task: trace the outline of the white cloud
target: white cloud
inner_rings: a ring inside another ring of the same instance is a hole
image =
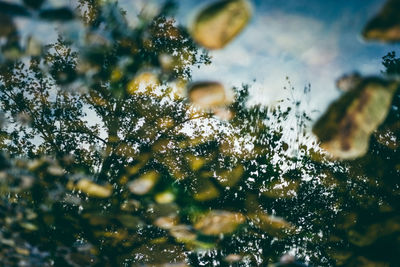
[[[313,88],[318,88],[317,93],[313,92],[315,98],[311,99],[311,105],[319,106],[325,105],[338,95],[334,87],[334,80],[339,74],[339,64],[335,61],[339,53],[338,38],[336,31],[330,31],[321,21],[307,17],[279,12],[258,15],[240,36],[222,50],[210,52],[213,57],[213,64],[194,71],[193,79],[208,79],[221,81],[228,86],[240,86],[243,82],[252,85],[252,102],[270,104],[285,97],[287,93],[283,88],[286,84],[286,76],[288,76],[294,87],[300,91],[310,82]]]

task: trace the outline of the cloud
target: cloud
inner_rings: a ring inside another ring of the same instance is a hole
[[[296,14],[291,14],[280,12],[268,13],[258,17],[249,31],[246,45],[254,45],[254,42],[261,45],[268,53],[276,56],[285,53],[298,58],[308,65],[319,66],[332,62],[338,54],[338,39],[337,35],[328,29],[321,21],[308,17],[303,16]]]
[[[257,14],[251,23],[242,34],[224,49],[211,52],[213,64],[194,71],[193,79],[208,79],[221,81],[227,86],[240,86],[243,82],[251,85],[252,103],[270,104],[287,96],[287,92],[283,88],[286,84],[287,75],[295,88],[302,92],[305,85],[311,83],[313,88],[318,87],[315,96],[324,100],[316,100],[314,105],[326,104],[331,99],[337,95],[334,85],[334,80],[340,69],[336,60],[339,53],[338,37],[335,31],[329,31],[324,23],[318,20],[296,14],[280,12],[274,12]]]

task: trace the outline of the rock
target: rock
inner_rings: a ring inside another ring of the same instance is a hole
[[[29,231],[37,231],[38,229],[39,228],[35,225],[29,222],[20,222],[19,225],[25,229]]]
[[[378,15],[368,22],[363,32],[363,37],[367,40],[377,40],[385,42],[400,42],[400,0],[388,0]]]
[[[132,199],[128,200],[126,200],[121,204],[120,209],[124,211],[131,212],[133,212],[138,211],[141,206],[140,202],[136,200]]]
[[[400,122],[398,121],[385,127],[381,130],[374,133],[374,135],[376,139],[380,144],[384,145],[393,150],[399,148],[400,144],[400,140],[397,139],[400,135]]]
[[[26,50],[26,54],[30,56],[37,56],[41,55],[43,48],[42,50],[42,45],[40,41],[35,38],[31,37],[29,37],[27,44]]]
[[[144,174],[138,178],[127,184],[130,191],[134,194],[139,195],[143,195],[148,193],[154,186],[157,182],[160,176],[161,175],[157,172],[155,171],[151,171]]]
[[[194,154],[187,154],[186,153],[185,158],[188,163],[188,164],[193,171],[197,171],[202,168],[206,161],[203,157],[192,155]]]
[[[139,217],[126,214],[122,214],[117,217],[117,218],[124,226],[130,229],[135,229],[144,225],[145,225],[141,220]]]
[[[16,32],[16,28],[11,17],[6,14],[2,13],[0,13],[0,37],[6,37]]]
[[[250,216],[255,223],[257,225],[263,230],[270,235],[280,237],[284,236],[293,232],[295,229],[293,225],[285,220],[283,218],[272,215],[265,214],[264,212],[260,212],[250,215]]]
[[[135,260],[133,266],[169,266],[169,264],[180,264],[187,261],[184,249],[181,245],[178,245],[166,243],[160,244],[144,244],[139,247],[135,248],[131,253]],[[176,265],[181,266],[183,265]]]
[[[361,229],[355,230],[357,229],[352,229],[347,232],[348,240],[353,244],[359,247],[365,247],[370,245],[377,241],[378,239],[393,235],[395,233],[400,231],[400,226],[399,217],[395,217],[379,223],[375,223]]]
[[[242,256],[238,254],[230,254],[228,255],[223,259],[227,262],[231,264],[235,263],[236,262],[240,262],[238,261],[242,260]]]
[[[348,259],[353,255],[353,253],[347,250],[330,249],[329,251],[328,249],[328,253],[331,258],[335,259],[337,265],[341,265],[345,264]]]
[[[191,33],[196,42],[208,49],[220,49],[227,45],[232,39],[239,34],[248,23],[251,17],[251,7],[248,1],[244,0],[222,0],[214,3],[208,6],[198,14],[192,26]]]
[[[127,92],[130,94],[134,94],[138,92],[139,91],[144,90],[147,92],[152,92],[155,87],[159,85],[159,82],[158,77],[154,74],[150,72],[143,72],[139,74],[127,84]]]
[[[267,185],[265,189],[264,188],[262,194],[265,196],[272,198],[290,198],[296,196],[299,186],[300,182],[298,181],[285,178],[281,178],[283,179],[277,179]]]
[[[193,180],[192,186],[193,196],[195,200],[200,201],[208,201],[216,198],[219,197],[220,193],[219,191],[213,183],[209,180],[205,178],[197,178],[199,179]]]
[[[106,198],[111,196],[112,192],[113,191],[111,186],[109,185],[104,186],[100,185],[99,185],[88,179],[83,179],[79,180],[76,184],[77,185],[73,185],[72,181],[69,182],[67,186],[70,190],[75,190],[80,191],[87,194],[87,195],[91,197]]]
[[[177,217],[175,216],[162,216],[164,217],[159,217],[154,221],[154,225],[155,225],[160,228],[165,229],[171,229],[177,225],[178,221]]]
[[[387,81],[374,77],[363,78],[357,88],[346,93],[329,107],[327,111],[317,122],[313,127],[313,131],[321,143],[321,147],[328,151],[333,157],[341,159],[353,159],[364,155],[367,151],[370,136],[385,119],[389,111],[394,93],[399,85],[397,82]]]
[[[162,204],[167,204],[173,202],[175,199],[175,195],[172,191],[168,190],[167,191],[161,192],[155,195],[155,199],[157,203]]]
[[[242,176],[244,172],[244,168],[242,165],[238,165],[231,170],[222,170],[217,172],[217,176],[216,178],[221,185],[227,187],[232,187],[238,183],[242,177]]]
[[[353,74],[345,75],[344,75],[337,80],[336,83],[337,88],[344,92],[346,92],[355,89],[362,80],[361,76],[357,73],[351,73]]]
[[[226,121],[227,121],[231,120],[234,116],[234,112],[228,108],[220,107],[218,107],[213,109],[214,116],[221,120]]]
[[[180,225],[173,226],[169,229],[170,231],[171,236],[172,236],[179,242],[185,242],[183,243],[194,241],[197,237],[197,236],[193,231],[191,227],[187,225],[180,224]]]
[[[202,217],[194,224],[194,228],[206,235],[210,235],[229,234],[235,231],[240,224],[244,223],[246,219],[244,215],[240,213],[236,212],[213,210],[208,213]]]
[[[61,176],[65,174],[65,170],[59,166],[57,165],[50,165],[47,169],[48,174],[52,175],[53,176]]]
[[[188,96],[191,103],[200,108],[207,109],[212,109],[225,106],[231,102],[227,96],[224,86],[218,82],[200,82],[191,84],[188,90]]]

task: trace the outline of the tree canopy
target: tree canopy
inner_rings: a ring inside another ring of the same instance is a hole
[[[73,7],[49,7],[45,1],[23,1],[22,5],[0,2],[5,13],[0,21],[5,42],[1,42],[0,73],[0,105],[3,118],[0,130],[0,215],[0,256],[5,266],[169,266],[228,265],[239,266],[270,265],[274,266],[307,265],[397,265],[400,245],[398,137],[399,133],[399,92],[397,78],[400,62],[394,51],[383,57],[384,74],[378,78],[362,78],[331,107],[323,117],[335,121],[322,129],[341,129],[348,107],[358,101],[370,111],[369,101],[360,101],[371,81],[382,86],[389,107],[381,120],[372,118],[374,127],[366,133],[367,151],[355,159],[337,160],[321,149],[318,144],[334,139],[324,138],[316,123],[318,142],[308,130],[311,120],[300,104],[301,99],[289,99],[276,106],[248,105],[249,85],[233,89],[230,97],[217,82],[192,83],[191,68],[212,63],[207,51],[192,39],[196,34],[177,24],[173,17],[176,3],[168,1],[153,15],[140,14],[135,26],[129,25],[125,12],[113,1],[79,1]],[[242,6],[246,1],[219,1],[204,9],[198,17],[196,29],[208,30],[216,22],[228,22],[214,34],[223,41],[218,48],[236,36],[248,21],[248,10],[234,18],[237,22],[229,24],[235,5]],[[68,24],[67,32],[61,33],[55,43],[43,44],[32,39],[22,41],[13,19],[19,16]],[[350,120],[351,132],[368,125]],[[84,38],[73,36],[74,31],[82,32]],[[288,90],[294,90],[289,82]]]

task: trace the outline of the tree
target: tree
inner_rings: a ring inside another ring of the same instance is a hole
[[[5,265],[20,265],[26,262],[34,266],[79,266],[83,265],[108,266],[179,263],[183,265],[232,264],[248,266],[277,262],[282,254],[294,249],[300,260],[327,265],[352,263],[367,255],[374,247],[364,250],[354,246],[351,233],[358,237],[352,216],[367,217],[368,204],[360,209],[358,196],[373,200],[392,195],[364,194],[366,175],[360,172],[377,159],[380,149],[368,160],[368,156],[357,163],[332,161],[313,144],[306,133],[306,126],[310,119],[295,99],[276,107],[252,106],[247,105],[248,85],[234,89],[234,100],[223,110],[234,115],[230,120],[219,120],[212,112],[194,107],[187,99],[174,95],[170,82],[189,83],[191,66],[211,63],[207,53],[198,48],[184,28],[176,25],[169,12],[174,8],[169,1],[154,18],[141,18],[136,28],[130,28],[117,4],[94,1],[78,1],[78,10],[69,12],[79,21],[86,36],[85,40],[61,38],[54,44],[43,47],[42,53],[20,60],[6,57],[0,73],[0,104],[8,124],[1,130],[0,148],[8,153],[0,158],[0,223],[0,254]],[[388,202],[393,210],[385,214],[390,219],[388,229],[395,225],[397,206],[395,197]],[[390,152],[393,160],[387,162],[385,178],[393,174],[394,154]],[[337,253],[340,244],[348,245],[351,255]],[[285,129],[287,118],[294,118],[295,124]],[[397,263],[385,254],[380,260]],[[288,141],[287,132],[293,133],[293,142]],[[355,184],[346,184],[349,176]]]
[[[35,160],[30,168],[29,185],[22,191],[8,189],[16,199],[21,197],[27,201],[19,204],[24,211],[35,215],[23,216],[23,221],[15,220],[4,233],[17,234],[30,245],[18,244],[16,249],[6,249],[10,262],[15,255],[32,261],[31,256],[37,255],[41,264],[52,261],[58,264],[79,264],[93,262],[93,264],[150,263],[187,260],[193,264],[199,261],[207,262],[207,256],[196,253],[196,249],[209,249],[213,259],[223,262],[226,257],[243,257],[243,261],[258,262],[261,255],[266,259],[275,260],[299,238],[311,232],[294,230],[308,221],[301,221],[306,210],[300,206],[290,212],[285,211],[289,205],[297,205],[296,191],[312,184],[302,182],[300,177],[306,170],[294,167],[290,162],[305,160],[306,151],[299,157],[284,156],[289,145],[281,142],[282,137],[279,122],[291,114],[290,109],[270,109],[259,106],[246,107],[247,87],[236,89],[236,100],[228,107],[235,116],[230,122],[219,121],[209,113],[197,110],[184,100],[171,98],[169,88],[161,88],[172,79],[189,80],[189,66],[210,62],[206,54],[200,54],[188,35],[163,13],[127,32],[123,15],[115,5],[102,6],[97,1],[85,3],[83,20],[87,27],[88,43],[82,45],[60,38],[56,44],[45,47],[43,54],[31,58],[28,66],[18,61],[5,66],[1,73],[1,105],[11,127],[2,132],[2,146],[14,158],[24,156]],[[143,68],[160,70],[159,86],[145,86],[146,92],[141,92],[140,79],[144,77]],[[94,125],[88,123],[84,109],[92,112],[100,122]],[[268,248],[275,235],[282,239],[269,250],[258,251],[260,247]],[[283,181],[288,184],[275,192],[270,189]],[[265,211],[289,218],[291,222],[267,214]],[[8,180],[24,180],[17,175],[8,175]],[[184,127],[190,127],[195,131],[190,135],[184,132]],[[2,206],[9,207],[10,198],[5,198]],[[221,220],[221,224],[210,225],[210,220]],[[285,160],[289,170],[278,167]],[[78,253],[83,244],[90,250]],[[231,235],[240,225],[241,229],[237,235]],[[216,231],[226,233],[226,237],[216,235]],[[258,246],[248,246],[247,242],[256,242]],[[113,36],[111,42],[101,36]],[[162,58],[173,63],[163,65]],[[76,87],[86,87],[81,93]],[[302,128],[304,122],[299,118]]]

